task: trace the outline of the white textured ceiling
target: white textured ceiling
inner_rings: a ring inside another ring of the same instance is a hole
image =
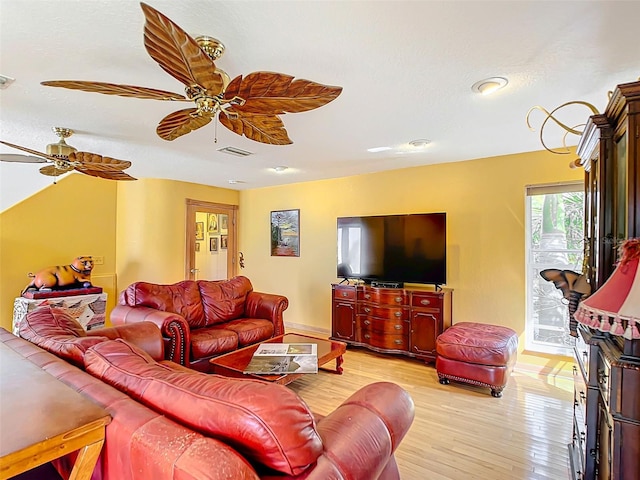
[[[56,140],[51,126],[70,127],[77,133],[67,141],[78,149],[134,162],[128,171],[132,176],[176,179],[227,188],[245,189],[542,149],[537,134],[526,129],[525,114],[533,104],[551,109],[569,100],[585,100],[604,110],[608,91],[617,84],[636,80],[640,74],[640,54],[637,25],[640,14],[640,2],[592,1],[201,1],[149,0],[150,4],[191,34],[217,36],[226,46],[226,53],[215,63],[232,77],[260,70],[280,72],[343,88],[342,94],[332,103],[313,111],[282,117],[294,145],[282,146],[263,145],[236,135],[221,126],[211,124],[168,143],[155,134],[156,124],[166,115],[189,104],[117,97],[41,86],[43,80],[90,80],[142,86],[183,93],[182,85],[163,71],[147,54],[143,44],[144,17],[138,2],[131,0],[0,0],[0,73],[17,79],[8,89],[0,90],[0,139],[39,150]],[[1,210],[52,182],[38,173],[38,165],[0,163]],[[484,98],[470,91],[472,83],[494,75],[510,79],[507,88]],[[586,120],[588,110],[565,109],[562,119],[572,126]],[[413,139],[429,139],[432,143],[422,152],[406,153],[402,146]],[[224,155],[216,149],[230,145],[255,153],[245,158]],[[552,146],[561,145],[563,133],[550,127],[544,139]],[[368,147],[395,146],[391,152],[368,153]],[[292,167],[280,175],[269,168],[280,165]],[[1,145],[1,153],[20,153]],[[543,115],[533,115],[534,124],[539,124]],[[245,182],[230,186],[229,179]]]

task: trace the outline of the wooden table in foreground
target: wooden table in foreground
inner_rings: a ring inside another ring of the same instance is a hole
[[[230,377],[259,379],[279,384],[286,385],[307,374],[301,373],[293,373],[270,375],[244,374],[244,370],[250,361],[259,344],[255,344],[211,359],[212,373]],[[346,344],[342,342],[296,334],[286,334],[272,338],[260,343],[313,343],[317,345],[318,366],[320,367],[335,359],[336,363],[336,369],[332,371],[338,374],[342,373],[343,355],[346,351]]]
[[[105,428],[111,419],[108,412],[26,359],[4,344],[0,342],[0,480],[4,480],[77,450],[80,450],[69,480],[89,480],[91,476],[104,442]]]

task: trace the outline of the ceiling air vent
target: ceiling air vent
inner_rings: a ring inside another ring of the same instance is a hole
[[[252,155],[252,152],[246,151],[235,147],[229,146],[217,150],[221,152],[232,155],[244,157],[251,155]]]

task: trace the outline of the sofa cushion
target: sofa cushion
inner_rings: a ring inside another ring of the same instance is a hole
[[[208,327],[196,329],[191,331],[191,355],[194,360],[219,355],[230,352],[238,348],[238,335],[233,331],[218,327]]]
[[[305,403],[293,392],[286,387],[257,380],[234,379],[194,372],[177,371],[156,362],[143,351],[119,339],[94,346],[85,354],[85,367],[88,372],[159,412],[206,435],[225,441],[253,461],[288,475],[296,475],[302,472],[319,457],[323,450],[322,440],[317,432],[313,416]]]
[[[238,345],[240,348],[267,340],[274,336],[274,325],[272,321],[263,319],[247,318],[241,318],[243,319],[234,320],[224,323],[223,328],[234,332],[237,336]]]
[[[137,282],[130,285],[123,293],[121,297],[121,303],[130,306],[144,306],[167,312],[179,314],[193,327],[204,326],[204,312],[200,295],[196,282],[186,280],[172,285],[161,285],[144,282]]]
[[[92,346],[107,340],[105,337],[95,336],[88,337],[82,326],[62,308],[54,307],[44,304],[27,313],[19,325],[19,336],[37,345],[53,354],[70,362],[82,368],[84,364],[83,358],[86,350]]]
[[[244,316],[246,298],[247,294],[253,290],[250,280],[243,276],[237,276],[229,280],[217,281],[210,281],[198,280],[198,284],[204,308],[205,320],[206,325],[216,324],[230,320],[239,318]]]

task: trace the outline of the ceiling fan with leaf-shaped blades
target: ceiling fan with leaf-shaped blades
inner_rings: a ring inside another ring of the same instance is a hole
[[[230,81],[227,73],[216,67],[214,62],[222,55],[225,47],[218,39],[204,36],[193,38],[167,17],[145,3],[140,3],[146,19],[144,30],[144,45],[150,56],[169,74],[185,85],[185,95],[150,88],[91,81],[44,81],[42,85],[120,96],[170,101],[195,101],[195,107],[173,112],[161,120],[155,132],[162,138],[170,141],[207,125],[218,115],[219,122],[233,132],[258,142],[277,145],[284,145],[292,143],[279,115],[313,110],[334,100],[342,92],[342,87],[324,85],[308,80],[298,79],[286,74],[261,71],[239,76]]]
[[[9,162],[32,163],[51,163],[38,170],[44,175],[56,177],[73,170],[91,176],[113,180],[135,180],[137,179],[122,171],[131,166],[131,162],[102,156],[94,153],[78,151],[64,141],[73,134],[73,130],[61,127],[53,127],[53,131],[61,139],[56,143],[47,145],[47,153],[41,152],[0,140],[1,144],[29,153],[34,156],[15,154],[0,154],[0,161]]]

